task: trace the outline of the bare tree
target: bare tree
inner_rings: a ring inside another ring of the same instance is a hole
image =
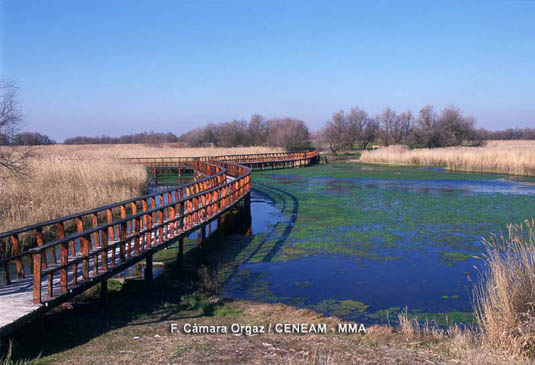
[[[19,106],[16,100],[16,87],[12,82],[2,81],[0,83],[0,133],[5,144],[7,145],[11,144],[22,122],[22,114]]]
[[[391,134],[394,144],[400,144],[406,142],[406,139],[410,133],[412,128],[412,123],[413,117],[411,111],[401,113],[399,116],[395,116],[393,120]]]
[[[416,126],[410,137],[410,145],[414,147],[427,147],[429,148],[441,146],[441,133],[437,115],[432,106],[428,105],[422,108],[416,121]]]
[[[331,119],[327,121],[320,133],[320,138],[321,142],[328,144],[330,149],[334,153],[340,149],[352,149],[358,142],[359,148],[365,148],[367,144],[373,141],[377,136],[379,131],[379,127],[374,119],[369,117],[366,111],[354,106],[349,113],[342,111],[335,112]]]
[[[467,116],[463,116],[459,108],[452,106],[448,106],[442,110],[439,120],[440,127],[443,131],[444,137],[443,145],[460,145],[464,142],[473,138],[475,133],[474,132],[475,121],[473,117]]]
[[[258,146],[265,145],[268,133],[268,129],[266,120],[262,116],[258,114],[254,114],[251,118],[247,127],[249,136],[248,145],[254,146]]]
[[[340,140],[341,132],[333,122],[327,122],[324,128],[319,133],[320,137],[320,141],[329,145],[330,152],[336,153],[340,147]]]
[[[309,148],[310,144],[310,133],[304,121],[292,118],[286,117],[281,119],[277,118],[270,119],[268,122],[268,131],[267,144],[271,146],[283,147],[288,151],[295,151]]]
[[[358,141],[362,141],[364,138],[364,131],[369,120],[368,115],[365,111],[357,107],[353,107],[349,113],[346,118],[347,137],[350,141],[351,148]]]
[[[4,146],[0,146],[0,177],[6,177],[10,175],[21,175],[27,170],[27,161],[32,151],[27,148],[16,148],[14,145],[15,141],[15,137],[22,123],[22,114],[21,109],[16,99],[17,91],[14,83],[5,81],[0,81],[0,143]]]
[[[399,118],[395,111],[387,107],[381,114],[376,117],[381,127],[381,135],[383,142],[385,146],[389,146],[391,137],[396,120]]]
[[[475,122],[474,118],[469,116],[464,116],[459,109],[453,106],[449,106],[443,109],[439,115],[436,114],[431,106],[426,106],[420,110],[420,114],[416,122],[416,126],[411,134],[409,144],[414,147],[429,147],[427,148],[450,146],[460,145],[464,143],[469,142],[473,144],[477,142],[478,137],[474,128]]]
[[[328,144],[331,151],[334,153],[340,149],[347,148],[350,143],[347,132],[347,121],[346,115],[344,111],[340,110],[340,111],[334,113],[331,119],[327,121],[325,126],[321,132],[323,141]]]
[[[367,122],[362,135],[361,146],[361,148],[366,148],[368,144],[372,143],[378,136],[380,131],[380,127],[379,124],[376,119],[372,118],[370,118]]]

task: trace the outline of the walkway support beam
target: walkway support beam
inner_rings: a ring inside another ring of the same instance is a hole
[[[149,282],[152,281],[153,277],[153,257],[152,255],[148,255],[146,258],[146,262],[144,275],[145,281]]]

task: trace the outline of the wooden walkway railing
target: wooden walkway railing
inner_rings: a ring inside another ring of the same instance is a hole
[[[222,155],[195,157],[155,157],[133,158],[122,159],[130,163],[143,165],[147,167],[176,167],[191,166],[194,160],[204,162],[216,160],[221,161],[232,162],[238,164],[247,165],[250,167],[260,167],[262,164],[267,165],[274,163],[280,164],[284,162],[299,164],[299,166],[309,163],[312,160],[316,159],[318,155],[318,151],[307,151],[291,153],[284,152],[274,153],[250,154]]]
[[[128,159],[129,162],[148,166],[181,166],[188,163],[198,175],[204,176],[193,183],[124,201],[2,233],[0,233],[0,249],[5,257],[0,259],[0,312],[9,308],[9,295],[3,295],[2,289],[18,283],[27,283],[29,301],[35,304],[44,304],[51,307],[109,278],[146,258],[148,267],[151,263],[153,253],[179,240],[182,248],[183,238],[199,229],[205,237],[204,227],[233,206],[250,193],[251,184],[250,175],[252,168],[266,165],[291,167],[307,165],[319,157],[316,151],[301,153],[286,153],[251,155],[216,156],[199,158],[154,158]],[[0,319],[0,336],[3,324]]]

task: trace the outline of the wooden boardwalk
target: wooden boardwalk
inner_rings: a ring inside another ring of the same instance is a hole
[[[179,242],[178,256],[183,255],[184,238],[194,232],[199,231],[200,245],[206,238],[206,226],[216,219],[220,225],[224,220],[225,214],[239,204],[249,205],[250,175],[252,169],[305,166],[318,160],[318,152],[308,152],[301,153],[284,153],[255,155],[215,156],[203,158],[166,158],[164,162],[159,159],[129,159],[130,163],[142,164],[149,168],[157,168],[161,163],[163,167],[190,168],[194,170],[197,180],[189,184],[140,197],[0,234],[0,252],[11,252],[9,256],[0,259],[0,338],[49,310],[99,283],[106,289],[108,279],[141,261],[146,260],[145,278],[149,281],[152,277],[152,257],[154,253],[174,243]],[[23,244],[34,248],[22,249]]]

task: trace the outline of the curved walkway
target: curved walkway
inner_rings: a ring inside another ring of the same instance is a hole
[[[99,283],[105,287],[108,279],[142,260],[147,260],[146,278],[150,279],[152,275],[152,254],[178,241],[183,248],[183,239],[197,230],[201,233],[201,244],[206,237],[206,226],[240,203],[248,204],[251,185],[250,176],[252,169],[305,166],[318,161],[318,151],[309,151],[300,153],[286,153],[216,156],[197,158],[155,158],[125,159],[130,163],[141,164],[150,168],[167,167],[188,167],[194,170],[197,180],[189,184],[97,208],[87,211],[6,232],[0,234],[0,252],[11,252],[10,256],[0,259],[0,338],[52,308]],[[23,250],[23,246],[34,247]]]

